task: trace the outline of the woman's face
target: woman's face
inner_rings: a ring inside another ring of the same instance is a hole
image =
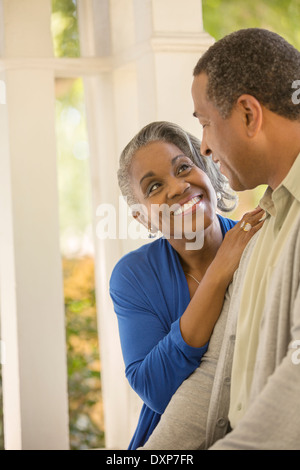
[[[208,176],[199,168],[174,144],[157,141],[152,142],[138,150],[133,158],[131,166],[131,178],[135,195],[139,203],[144,206],[148,221],[145,225],[161,231],[166,237],[166,226],[168,222],[171,237],[179,238],[178,231],[180,231],[183,239],[188,230],[194,232],[202,228],[206,228],[215,220],[217,202],[215,192]],[[201,226],[198,225],[201,220]]]

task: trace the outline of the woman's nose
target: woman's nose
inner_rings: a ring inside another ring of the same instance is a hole
[[[190,183],[182,179],[174,177],[174,179],[173,177],[171,182],[170,180],[168,191],[168,198],[170,199],[174,198],[174,197],[182,194],[187,190],[190,188]]]

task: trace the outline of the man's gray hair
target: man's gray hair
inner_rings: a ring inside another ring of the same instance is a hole
[[[204,72],[208,77],[206,96],[215,106],[223,118],[229,117],[238,98],[243,94],[248,94],[253,96],[269,110],[291,120],[300,120],[300,104],[295,104],[292,99],[293,91],[292,85],[295,80],[300,80],[300,52],[279,35],[268,30],[257,28],[249,28],[234,32],[221,39],[211,46],[201,57],[194,69],[194,77]]]
[[[211,157],[203,157],[200,153],[200,148],[201,142],[197,138],[174,123],[163,121],[158,121],[147,125],[130,141],[122,152],[120,157],[118,175],[118,182],[122,195],[127,198],[127,202],[129,206],[133,205],[138,203],[133,191],[131,176],[130,172],[132,160],[139,149],[146,146],[152,142],[160,141],[176,145],[183,153],[187,157],[198,167],[207,174],[217,195],[217,206],[220,211],[225,212],[230,212],[236,207],[237,199],[236,195],[229,186],[227,180],[221,173],[217,165],[213,162]]]

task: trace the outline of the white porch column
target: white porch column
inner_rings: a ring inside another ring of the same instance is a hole
[[[95,233],[98,219],[96,209],[100,204],[109,203],[118,210],[119,192],[116,173],[121,150],[142,126],[154,120],[169,120],[177,123],[195,134],[200,134],[200,126],[192,116],[194,110],[190,91],[194,66],[201,55],[213,41],[202,29],[202,4],[200,0],[84,0],[79,0],[79,14],[81,38],[81,54],[86,57],[108,58],[111,64],[111,71],[99,76],[84,78],[91,154]],[[106,435],[106,447],[126,449],[134,431],[142,401],[131,391],[124,377],[124,366],[120,348],[117,324],[108,290],[109,276],[120,256],[146,242],[120,238],[101,240],[96,237],[96,261],[98,324],[101,351],[102,377]]]
[[[56,168],[54,75],[52,71],[39,64],[39,58],[53,56],[50,28],[51,0],[0,0],[1,24],[0,79],[6,83],[6,104],[0,104],[0,194],[1,336],[6,348],[6,361],[2,367],[3,379],[4,435],[6,449],[69,449],[67,381],[64,312],[62,282],[62,272],[59,243],[58,203]],[[34,58],[35,68],[27,63]]]
[[[202,10],[202,0],[146,0],[142,2],[134,0],[136,23],[136,44],[148,43],[149,47],[147,52],[139,56],[136,61],[138,85],[139,118],[141,126],[153,120],[164,120],[175,122],[196,135],[200,135],[200,126],[192,115],[194,110],[191,94],[191,88],[193,77],[193,70],[199,58],[213,42],[213,38],[203,31]],[[148,19],[145,15],[146,10],[142,6],[144,2],[148,5]]]
[[[84,76],[84,83],[91,162],[94,231],[95,237],[95,267],[99,341],[100,347],[102,395],[104,405],[105,437],[106,449],[126,449],[135,427],[142,402],[130,388],[124,375],[124,365],[121,352],[117,321],[109,294],[109,280],[112,269],[124,252],[124,245],[129,241],[118,238],[101,240],[97,235],[97,225],[100,219],[96,209],[102,204],[111,204],[118,218],[119,192],[116,179],[116,174],[118,166],[117,149],[117,130],[115,124],[115,113],[114,96],[115,92],[114,75],[112,66],[111,31],[110,19],[111,15],[110,0],[79,0],[78,5],[80,32],[80,45],[82,57],[97,57],[101,60],[106,56],[110,69],[96,76]],[[135,94],[136,88],[132,82],[132,76],[123,74],[123,81]],[[132,120],[132,128],[129,134],[136,131],[135,120]]]

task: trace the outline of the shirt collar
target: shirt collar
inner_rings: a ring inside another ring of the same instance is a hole
[[[299,154],[287,175],[275,190],[273,190],[268,186],[265,192],[259,203],[260,207],[264,210],[271,215],[276,215],[276,210],[275,206],[276,202],[275,202],[277,193],[282,194],[287,191],[292,197],[300,202],[300,154]]]

